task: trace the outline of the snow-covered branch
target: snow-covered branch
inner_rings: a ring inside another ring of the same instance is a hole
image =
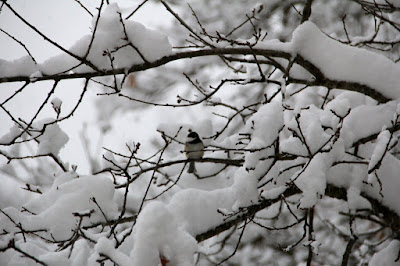
[[[293,56],[288,52],[277,50],[249,48],[214,48],[212,49],[204,49],[195,51],[179,52],[172,55],[165,56],[153,62],[146,62],[131,66],[128,68],[107,70],[95,72],[90,72],[47,75],[43,73],[41,77],[34,78],[33,82],[52,80],[56,81],[81,78],[88,79],[105,76],[124,75],[149,69],[156,68],[174,61],[192,58],[217,55],[223,56],[230,55],[254,55],[266,57],[281,58],[288,60]],[[366,95],[380,102],[386,102],[392,99],[386,95],[378,88],[373,87],[369,84],[365,84],[362,78],[358,81],[348,81],[339,79],[332,79],[327,77],[322,70],[300,55],[296,55],[294,62],[312,74],[314,78],[310,79],[302,79],[295,76],[288,79],[289,83],[302,84],[310,86],[323,86],[329,88],[340,89],[358,92]],[[0,77],[0,83],[9,82],[32,82],[31,75],[24,76],[8,77],[6,76]],[[8,67],[6,62],[2,62],[4,67]],[[312,55],[317,57],[319,55]]]
[[[400,111],[399,22],[400,6],[393,1],[270,1],[262,5],[253,0],[241,2],[190,1],[183,6],[179,1],[146,1],[120,9],[117,4],[101,0],[95,5],[76,0],[71,2],[91,21],[90,32],[80,37],[68,48],[34,23],[17,4],[1,0],[0,15],[10,16],[60,53],[42,60],[29,41],[6,25],[0,27],[0,32],[26,55],[13,60],[0,60],[0,114],[6,126],[0,137],[0,264],[21,264],[25,263],[78,265],[190,265],[194,264],[219,265],[227,262],[242,265],[279,263],[283,265],[316,264],[348,265],[395,261],[400,245],[400,208],[398,203],[400,156]],[[148,7],[153,17],[167,14],[172,19],[158,30],[151,30],[135,20]],[[72,132],[77,121],[93,111],[93,117],[86,120],[80,144]]]

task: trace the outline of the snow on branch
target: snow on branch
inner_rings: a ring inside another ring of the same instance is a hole
[[[30,57],[25,57],[12,61],[1,60],[0,65],[1,69],[0,73],[1,81],[6,82],[19,81],[24,80],[29,82],[52,79],[57,80],[82,77],[91,77],[116,74],[120,71],[125,72],[133,65],[148,61],[154,61],[165,55],[170,54],[171,48],[167,37],[160,33],[147,29],[139,23],[131,21],[124,21],[120,15],[121,13],[116,3],[108,6],[103,13],[97,17],[93,19],[94,32],[91,34],[84,36],[69,49],[67,50],[52,41],[50,42],[60,48],[64,53],[58,56],[51,58],[40,64],[35,64]],[[16,11],[7,3],[4,4],[17,15]],[[39,75],[31,76],[35,73],[40,73],[40,77]]]
[[[154,3],[145,0],[127,16],[118,6],[101,0],[96,12],[76,1],[92,19],[92,32],[84,36],[68,49],[53,41],[14,9],[12,4],[3,0],[0,9],[5,9],[62,53],[41,63],[37,62],[24,44],[4,30],[0,30],[24,48],[28,55],[13,61],[0,60],[0,83],[13,83],[20,87],[0,103],[0,108],[13,125],[0,139],[0,156],[13,166],[1,166],[0,173],[6,188],[0,187],[0,257],[11,263],[35,262],[43,265],[62,264],[175,265],[192,265],[195,259],[205,258],[212,264],[222,264],[240,254],[239,262],[262,261],[269,253],[292,257],[309,265],[320,262],[349,264],[356,260],[366,262],[374,255],[384,256],[398,249],[398,234],[400,230],[399,179],[399,130],[400,66],[381,54],[350,46],[357,45],[342,18],[348,43],[332,39],[314,24],[320,8],[311,0],[289,4],[284,1],[256,6],[225,28],[212,33],[214,26],[197,13],[196,4],[189,5],[189,15],[198,27],[190,25],[188,17],[180,16],[165,0],[160,3],[190,35],[184,46],[172,47],[164,32],[149,30],[139,23],[123,18],[133,16],[139,8]],[[80,107],[92,85],[100,90],[95,96],[99,119],[93,124],[112,144],[99,142],[98,149],[91,149],[96,138],[82,133],[92,175],[79,174],[76,167],[62,161],[62,148],[75,139],[61,128],[61,122],[70,119]],[[22,119],[10,106],[33,83],[50,85],[30,119]],[[272,39],[260,26],[266,20],[283,15],[276,10],[295,15],[280,25],[284,28],[291,19],[296,22],[287,38]],[[73,79],[83,79],[72,105],[57,94],[60,84]],[[371,14],[379,11],[398,12],[398,7],[390,2],[351,1]],[[375,30],[363,39],[376,40],[387,16],[379,15]],[[188,150],[194,144],[201,147],[202,158],[190,158]],[[10,196],[15,186],[25,193],[19,203]],[[142,142],[122,140],[121,134],[148,138]],[[197,171],[189,174],[187,165],[195,162]],[[250,39],[235,38],[247,32],[250,27]],[[53,159],[57,169],[45,161],[44,156]],[[247,256],[260,248],[260,252],[253,259]],[[42,119],[45,112],[50,112],[53,118]],[[237,4],[216,17],[235,10]],[[191,140],[192,131],[198,133],[198,138]],[[28,166],[27,160],[37,162],[36,166]],[[220,12],[217,7],[206,11]],[[127,133],[121,131],[131,125]],[[335,258],[328,258],[332,250]]]
[[[56,56],[39,65],[29,63],[30,58],[26,57],[12,62],[1,60],[0,82],[35,81],[86,78],[114,75],[122,75],[158,67],[177,60],[214,55],[224,56],[229,55],[255,55],[270,58],[282,58],[288,60],[290,65],[295,63],[309,72],[311,76],[305,75],[294,68],[290,69],[288,82],[300,83],[312,86],[322,86],[359,92],[369,96],[380,102],[386,102],[392,99],[397,99],[400,95],[399,88],[395,85],[400,83],[400,67],[383,56],[363,49],[348,46],[333,40],[326,36],[311,22],[305,22],[296,29],[291,42],[285,43],[274,41],[264,41],[251,48],[213,48],[182,52],[171,53],[171,48],[166,37],[161,34],[149,31],[139,24],[131,22],[122,23],[116,6],[112,5],[107,8],[105,13],[99,23],[88,57],[101,71],[88,71],[88,67],[80,66],[78,61],[69,60],[67,55]],[[84,37],[70,49],[75,54],[82,54],[90,39],[90,35]],[[32,75],[38,71],[42,74],[32,79]],[[69,68],[70,73],[62,73]],[[137,44],[133,45],[132,40],[136,40]],[[111,54],[111,58],[104,55]],[[110,38],[111,31],[114,37]]]

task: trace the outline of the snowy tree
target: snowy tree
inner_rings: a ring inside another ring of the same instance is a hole
[[[1,24],[0,32],[27,54],[15,60],[0,59],[1,114],[3,134],[0,138],[1,169],[0,206],[0,264],[87,265],[391,265],[400,264],[400,206],[397,195],[399,189],[400,73],[399,60],[400,4],[393,0],[360,0],[258,1],[142,1],[122,8],[116,2],[100,0],[94,7],[83,1],[72,1],[92,22],[90,30],[69,48],[54,40],[15,8],[16,2],[2,0],[0,16],[12,16],[41,38],[42,43],[57,49],[58,55],[39,61],[24,41]],[[73,159],[81,156],[78,151],[63,152],[76,140],[66,133],[84,104],[91,100],[96,107],[96,122],[84,126],[81,133],[82,145],[87,161]],[[174,21],[158,30],[149,29],[134,18],[147,5],[162,11]],[[187,158],[184,147],[189,131],[199,133],[204,146],[202,158]],[[39,102],[30,98],[30,90],[38,91]],[[197,171],[188,174],[188,165],[194,161]],[[27,109],[29,114],[20,115],[20,109]],[[14,106],[23,99],[26,106]],[[63,98],[60,90],[69,92]]]

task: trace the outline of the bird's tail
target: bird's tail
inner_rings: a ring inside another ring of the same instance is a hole
[[[195,163],[196,162],[192,161],[189,163],[189,166],[188,173],[192,173],[196,172]]]

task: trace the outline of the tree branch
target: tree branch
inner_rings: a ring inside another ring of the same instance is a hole
[[[301,22],[302,23],[308,20],[311,15],[311,10],[312,12],[311,8],[313,0],[307,0],[306,4],[305,5],[302,13],[303,13],[302,19]]]
[[[289,60],[293,57],[291,54],[287,52],[276,50],[264,49],[246,48],[240,47],[242,48],[217,48],[196,50],[176,53],[166,56],[152,62],[146,62],[133,65],[128,71],[125,69],[114,69],[102,71],[86,72],[81,73],[63,74],[50,75],[36,78],[34,82],[48,80],[58,80],[86,78],[124,74],[125,75],[129,73],[143,71],[149,69],[158,67],[177,60],[193,58],[205,56],[222,55],[246,55],[283,58]],[[343,89],[362,93],[382,103],[392,100],[373,88],[372,88],[365,84],[355,82],[339,80],[332,80],[325,77],[319,68],[299,55],[296,55],[295,63],[303,67],[315,77],[314,81],[294,79],[289,77],[288,82],[291,83],[295,83],[306,84],[310,86],[324,86],[330,88]],[[11,82],[19,82],[23,81],[28,83],[32,82],[30,76],[16,76],[14,77],[6,77],[0,78],[0,83]]]
[[[259,211],[264,209],[280,201],[281,197],[269,200],[262,200],[257,204],[252,205],[246,208],[246,211],[223,223],[215,227],[197,235],[196,236],[196,240],[199,242],[206,240],[227,230],[233,226],[245,221],[253,216]],[[386,225],[392,229],[392,231],[396,232],[400,230],[400,219],[399,215],[385,206],[381,204],[378,200],[372,198],[362,193],[363,198],[364,197],[371,203],[373,212],[381,214],[386,223]],[[345,188],[341,188],[328,184],[325,192],[325,196],[343,200],[347,200],[347,191]],[[286,198],[294,195],[302,193],[302,191],[293,185],[291,185],[280,195]]]

